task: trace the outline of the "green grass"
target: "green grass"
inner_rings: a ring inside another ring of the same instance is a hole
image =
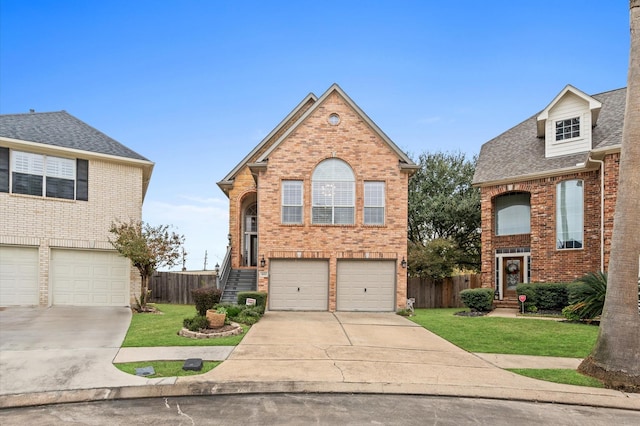
[[[583,358],[589,355],[596,341],[598,330],[596,326],[547,320],[521,318],[477,317],[455,316],[462,309],[415,309],[415,316],[408,318],[452,343],[470,352]]]
[[[144,347],[167,346],[235,346],[241,341],[249,327],[243,325],[244,333],[237,336],[203,339],[193,339],[180,336],[176,333],[182,329],[183,319],[197,315],[194,305],[159,304],[154,305],[162,314],[144,313],[134,313],[131,322],[129,329],[121,347]]]
[[[143,362],[121,363],[115,363],[114,366],[126,373],[135,375],[135,369],[152,366],[154,368],[155,374],[144,377],[151,378],[182,376],[189,376],[203,374],[211,370],[220,364],[222,362],[212,361],[203,362],[203,367],[201,371],[182,370],[185,361],[141,361]]]
[[[536,379],[558,383],[599,388],[604,388],[604,385],[597,379],[583,375],[574,370],[562,369],[509,369],[507,370],[517,374]]]

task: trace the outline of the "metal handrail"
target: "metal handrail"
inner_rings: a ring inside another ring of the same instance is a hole
[[[217,287],[224,293],[231,270],[231,246],[227,246],[227,251],[219,271],[218,279],[218,283]]]

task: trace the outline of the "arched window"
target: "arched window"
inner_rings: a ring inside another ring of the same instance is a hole
[[[556,206],[556,227],[557,249],[575,249],[583,247],[583,218],[584,214],[583,187],[583,180],[570,180],[557,183]]]
[[[527,234],[531,232],[530,219],[530,193],[516,192],[518,193],[511,193],[498,196],[495,200],[495,204],[496,236],[507,235]]]
[[[333,158],[324,161],[319,164],[314,171],[312,177],[312,224],[355,224],[355,179],[354,174],[350,166],[346,162]]]

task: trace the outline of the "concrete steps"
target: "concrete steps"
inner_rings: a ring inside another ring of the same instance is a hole
[[[221,300],[222,303],[230,303],[234,304],[237,303],[237,295],[239,292],[250,291],[255,291],[256,287],[257,269],[233,269],[230,273]]]

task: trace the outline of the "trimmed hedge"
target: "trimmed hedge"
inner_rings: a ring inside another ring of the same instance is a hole
[[[525,310],[553,310],[560,311],[569,304],[568,299],[568,283],[522,283],[517,285],[516,289],[517,295],[526,295],[527,299],[525,303]]]
[[[462,301],[471,311],[484,312],[492,311],[493,307],[494,290],[490,288],[477,288],[475,289],[465,289],[460,292],[460,296]]]
[[[248,292],[239,292],[237,296],[237,301],[238,305],[246,305],[246,299],[251,298],[256,300],[256,306],[262,307],[263,313],[266,306],[267,294],[266,292],[250,291]]]
[[[203,287],[191,291],[195,304],[196,310],[200,316],[206,316],[206,311],[213,308],[216,304],[220,302],[222,291],[214,287]]]

